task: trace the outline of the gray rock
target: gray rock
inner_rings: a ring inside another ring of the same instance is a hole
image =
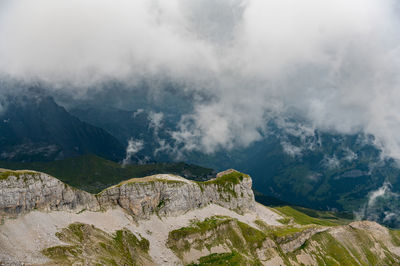
[[[201,208],[213,203],[232,210],[242,213],[255,209],[254,195],[251,188],[252,182],[251,177],[246,177],[238,184],[229,183],[222,185],[212,181],[199,183],[188,181],[169,181],[155,178],[147,182],[141,182],[137,180],[109,188],[99,194],[98,199],[101,206],[105,208],[115,205],[119,205],[138,218],[146,218],[155,213],[162,216],[171,215],[178,215],[194,209]]]
[[[46,174],[32,171],[15,171],[7,173],[7,179],[0,179],[0,214],[5,215],[14,215],[31,211],[36,209],[45,210],[75,210],[90,209],[95,210],[100,208],[94,195],[67,185],[59,180]]]
[[[0,214],[8,216],[16,215],[34,210],[70,210],[78,212],[85,209],[95,211],[120,206],[132,215],[136,219],[145,219],[154,213],[161,216],[178,215],[194,209],[201,208],[213,203],[240,213],[255,210],[255,204],[251,178],[244,175],[236,182],[225,181],[221,183],[221,175],[213,180],[205,182],[193,182],[180,177],[165,175],[160,175],[130,180],[109,188],[98,194],[94,195],[67,185],[59,180],[46,174],[32,171],[10,171],[0,179]]]

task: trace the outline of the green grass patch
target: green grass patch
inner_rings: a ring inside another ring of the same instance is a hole
[[[218,189],[219,192],[226,192],[236,198],[238,197],[234,189],[234,186],[239,184],[239,183],[243,181],[244,178],[249,178],[249,176],[234,170],[233,171],[227,174],[223,175],[211,180],[203,182],[198,182],[199,185],[202,190],[202,186],[211,185],[216,185]]]
[[[26,175],[27,176],[37,175],[38,173],[31,171],[21,170],[23,171],[7,171],[0,172],[0,180],[4,180],[9,178],[10,176],[14,176],[18,178],[24,177],[24,179]]]
[[[326,265],[359,265],[359,263],[352,257],[347,249],[340,243],[328,233],[324,232],[313,236],[312,239],[320,244],[321,248],[317,254],[318,256],[319,264]]]
[[[200,222],[196,221],[191,226],[178,229],[170,232],[167,243],[167,247],[171,248],[177,256],[182,258],[184,253],[192,249],[201,250],[207,248],[210,252],[212,247],[220,246],[224,246],[229,249],[233,253],[226,253],[223,255],[212,254],[199,261],[200,265],[218,265],[232,265],[227,263],[241,262],[237,265],[261,265],[256,254],[258,249],[262,249],[263,243],[266,239],[267,235],[261,231],[235,219],[224,217],[211,217]]]
[[[267,236],[262,232],[261,231],[254,228],[245,223],[238,221],[237,223],[239,227],[241,230],[242,234],[245,239],[248,246],[251,251],[256,251],[254,250],[262,247],[262,243],[266,240]]]
[[[73,245],[75,246],[56,246],[48,248],[42,251],[43,255],[44,255],[53,259],[56,260],[68,261],[68,257],[72,256],[73,257],[78,257],[82,254],[82,250],[77,246]]]
[[[207,218],[203,221],[198,221],[194,222],[191,226],[185,227],[179,228],[181,229],[174,230],[169,233],[169,239],[176,240],[178,240],[186,237],[192,234],[203,234],[218,227],[223,224],[229,223],[233,219],[222,218],[215,216],[213,217]]]
[[[291,219],[287,217],[284,218],[276,220],[282,224],[286,225],[290,223]]]
[[[148,252],[149,250],[150,244],[148,240],[144,238],[140,240],[128,230],[118,230],[115,235],[114,238],[115,243],[121,247],[119,248],[123,248],[127,246],[138,247],[139,247],[141,251]]]
[[[299,233],[309,228],[305,227],[277,227],[270,231],[273,236],[277,238],[282,237],[284,237],[298,233]]]
[[[131,232],[125,229],[116,231],[115,234],[110,234],[103,231],[90,225],[78,223],[73,223],[55,234],[62,241],[71,245],[52,247],[42,250],[42,254],[46,256],[52,260],[54,264],[69,265],[79,264],[80,265],[141,265],[150,263],[151,259],[148,254],[150,242],[144,238],[139,239]]]
[[[303,227],[287,226],[271,226],[259,220],[254,221],[259,227],[262,231],[270,237],[276,240],[279,238],[285,237],[291,235],[302,232],[307,229],[315,227],[316,226],[311,225],[301,226]]]
[[[206,181],[202,183],[207,184],[212,184],[221,185],[232,184],[236,185],[240,183],[245,178],[249,178],[249,176],[245,174],[241,173],[237,171],[233,171],[233,172],[223,175],[212,180]]]
[[[398,246],[400,246],[400,230],[389,229],[389,232],[391,236],[391,238],[393,245]]]
[[[349,239],[354,239],[351,241],[339,242],[328,232],[323,232],[316,234],[302,246],[302,250],[306,253],[313,254],[319,265],[398,265],[400,257],[399,257],[394,254],[389,252],[386,246],[372,237],[368,231],[353,228],[349,228],[347,232]],[[381,257],[381,251],[374,248],[377,244],[380,246],[385,254],[385,257]]]
[[[246,261],[246,259],[239,253],[235,251],[234,251],[230,253],[214,253],[204,257],[200,258],[198,263],[194,263],[187,265],[190,266],[223,266],[227,265],[236,266],[245,265],[249,265]]]
[[[304,225],[313,224],[325,226],[333,226],[338,225],[343,223],[317,218],[315,218],[308,216],[308,215],[293,208],[289,206],[284,206],[282,207],[274,207],[273,209],[277,210],[277,211],[287,217],[284,218],[292,217],[297,224]]]
[[[307,215],[311,217],[316,218],[327,220],[340,224],[347,224],[355,219],[353,213],[345,212],[340,212],[326,211],[316,210],[298,206],[290,206],[294,209],[306,214]]]

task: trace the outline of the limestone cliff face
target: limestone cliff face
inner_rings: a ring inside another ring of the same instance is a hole
[[[7,215],[12,215],[29,212],[36,209],[41,210],[68,210],[79,211],[85,209],[94,211],[119,206],[131,213],[136,219],[148,218],[151,214],[157,214],[162,216],[180,214],[194,209],[203,207],[211,203],[217,204],[240,213],[254,210],[255,206],[254,196],[251,189],[252,183],[251,178],[246,175],[233,171],[206,182],[193,182],[177,176],[167,175],[159,175],[129,180],[115,186],[111,187],[96,195],[91,194],[67,185],[55,178],[43,173],[28,171],[9,171],[0,173],[0,214]]]
[[[178,215],[194,209],[204,207],[211,203],[217,204],[223,207],[242,213],[255,209],[254,195],[251,188],[252,184],[251,178],[242,174],[234,171],[233,173],[218,177],[216,179],[205,182],[193,182],[179,177],[175,177],[168,175],[156,175],[143,180],[139,179],[130,180],[121,184],[107,189],[98,195],[99,204],[103,207],[107,207],[115,205],[119,205],[138,218],[146,218],[150,215],[156,213],[159,215]]]
[[[99,206],[95,196],[83,191],[70,187],[57,179],[46,174],[32,171],[6,171],[1,173],[0,178],[0,214],[7,215],[13,215],[21,213],[25,213],[35,209],[46,210],[78,210],[87,209],[98,210]]]

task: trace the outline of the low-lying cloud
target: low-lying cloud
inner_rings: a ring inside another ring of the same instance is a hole
[[[207,95],[207,101],[202,97],[195,98],[192,113],[183,115],[178,130],[171,134],[184,149],[212,152],[219,148],[245,146],[264,137],[268,120],[278,117],[294,117],[306,122],[311,128],[347,134],[362,133],[375,136],[374,143],[384,151],[383,155],[400,159],[400,92],[399,88],[400,53],[399,10],[395,0],[303,0],[222,0],[217,2],[209,0],[135,0],[23,0],[19,1],[5,0],[0,3],[0,75],[4,78],[27,82],[40,82],[58,90],[70,90],[82,96],[86,89],[111,80],[135,84],[142,80],[171,82],[184,92]]]
[[[136,140],[132,138],[128,140],[128,145],[126,149],[126,155],[122,162],[122,165],[126,165],[131,163],[132,161],[132,157],[136,156],[138,152],[140,152],[144,147],[144,141],[139,139]],[[140,160],[141,159],[135,158],[133,159],[135,159],[134,162],[135,162],[139,161],[140,164]]]
[[[391,184],[385,181],[380,188],[370,192],[367,197],[368,200],[365,204],[359,211],[355,213],[356,218],[360,220],[365,219],[369,220],[373,220],[387,225],[393,227],[399,227],[400,223],[399,214],[400,216],[400,203],[399,205],[400,194],[393,192]]]

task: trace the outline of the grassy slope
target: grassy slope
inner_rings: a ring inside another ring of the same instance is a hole
[[[77,264],[82,265],[149,265],[152,261],[148,254],[149,246],[149,241],[143,238],[140,240],[127,229],[119,230],[112,234],[107,233],[91,225],[78,223],[74,223],[56,233],[57,238],[69,245],[52,246],[41,251],[44,255],[51,259],[54,265],[73,265]]]
[[[213,253],[203,257],[189,265],[261,265],[261,261],[257,257],[261,252],[265,252],[266,259],[277,256],[281,257],[285,265],[296,265],[300,264],[298,255],[308,254],[315,260],[318,265],[399,265],[400,257],[389,251],[387,243],[373,237],[374,232],[357,229],[347,226],[341,227],[345,232],[345,239],[339,236],[338,238],[326,231],[315,234],[306,240],[303,245],[291,252],[285,253],[280,249],[280,245],[287,243],[298,237],[306,230],[319,227],[321,223],[326,226],[327,222],[306,215],[288,207],[280,209],[301,224],[295,227],[291,225],[285,226],[272,226],[257,222],[258,229],[228,217],[213,217],[200,221],[194,221],[191,226],[181,228],[170,232],[167,244],[181,259],[185,253],[191,250],[202,250],[221,245],[226,247],[230,252],[217,254]],[[396,247],[400,246],[400,232],[391,230],[392,242]],[[276,244],[264,246],[264,241],[271,241]]]
[[[347,241],[340,241],[332,235],[327,232],[316,234],[303,245],[299,250],[295,251],[293,255],[303,252],[313,255],[318,263],[318,265],[381,265],[399,265],[400,257],[389,251],[386,245],[388,244],[375,239],[368,231],[347,228]],[[397,247],[399,246],[392,240],[392,242]],[[380,248],[381,252],[378,251]]]
[[[309,224],[327,225],[327,226],[343,224],[347,224],[353,220],[353,214],[348,212],[342,212],[324,211],[316,210],[298,206],[291,205],[288,202],[282,201],[273,197],[267,196],[255,190],[255,200],[260,203],[269,207],[278,212],[285,217],[285,221],[280,222],[286,223],[293,219],[297,223],[302,225]]]
[[[214,216],[201,221],[194,221],[190,226],[171,231],[168,238],[167,247],[171,248],[178,257],[182,258],[185,252],[189,252],[192,248],[197,250],[201,250],[205,248],[209,249],[221,245],[225,245],[233,252],[216,255],[211,255],[200,259],[200,265],[261,265],[256,255],[256,250],[262,247],[263,242],[267,236],[262,232],[250,226],[229,217]]]
[[[190,266],[224,266],[228,265],[233,266],[239,266],[244,264],[247,262],[244,257],[244,256],[239,253],[235,251],[234,251],[230,253],[214,253],[207,256],[202,257],[199,259],[199,263],[192,263],[188,265]]]
[[[340,216],[340,215],[333,212],[323,211],[319,211],[293,206],[283,206],[279,207],[274,207],[273,210],[275,210],[286,218],[292,218],[295,223],[302,225],[314,224],[318,225],[329,226],[341,225],[346,224],[352,221],[351,219],[347,219]],[[307,215],[312,214],[313,216]]]
[[[159,163],[139,165],[129,165],[123,166],[119,164],[94,155],[84,155],[63,160],[48,162],[34,162],[30,163],[10,162],[0,162],[0,168],[5,168],[15,170],[29,169],[44,172],[53,176],[68,184],[92,193],[97,193],[110,186],[131,178],[142,177],[154,174],[163,173],[175,174],[180,175],[189,179],[205,180],[213,174],[213,170],[198,166],[181,163]]]

